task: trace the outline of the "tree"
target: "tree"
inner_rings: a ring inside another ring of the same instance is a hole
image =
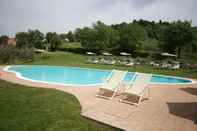
[[[58,47],[59,46],[61,45],[61,39],[59,35],[55,32],[49,32],[46,34],[46,38],[48,45],[49,43],[49,47],[51,51],[55,51]]]
[[[181,52],[186,51],[181,48],[191,48],[190,51],[195,52],[196,51],[196,40],[193,38],[197,31],[191,31],[192,27],[190,22],[181,22],[179,21],[171,23],[164,21],[160,20],[159,22],[148,21],[144,20],[135,20],[131,23],[124,22],[119,24],[107,25],[99,21],[93,24],[92,27],[85,27],[80,29],[76,29],[74,33],[75,39],[80,42],[84,48],[91,50],[109,50],[117,49],[125,51],[145,50],[154,51],[163,51],[171,53],[177,53],[180,58]]]
[[[188,46],[190,49],[189,53],[191,54],[191,57],[195,57],[195,56],[197,52],[197,27],[194,27],[193,29],[192,27],[192,31],[193,39],[190,45]]]
[[[73,31],[69,31],[66,35],[66,36],[69,41],[70,42],[74,42],[75,38],[73,33],[71,32]]]
[[[84,27],[86,28],[81,29],[77,29],[75,32],[76,39],[80,41],[83,47],[90,50],[101,50],[108,49],[112,48],[116,46],[118,41],[118,32],[114,29],[112,27],[108,26],[103,23],[99,21],[97,23],[93,24],[92,28]]]
[[[146,40],[148,36],[147,35],[146,31],[142,28],[143,27],[137,24],[126,24],[128,25],[123,25],[119,30],[120,34],[119,47],[119,49],[123,51],[131,52],[135,51],[138,47],[140,49],[143,42],[144,41]]]
[[[136,44],[137,46],[137,41],[133,36],[128,33],[123,33],[120,37],[119,43],[119,47],[118,48],[120,51],[131,52],[135,51],[137,47]]]
[[[64,42],[68,42],[67,34],[63,33],[59,35],[63,43]]]
[[[30,38],[28,33],[26,32],[20,32],[16,34],[16,47],[21,48],[30,48],[34,47],[32,43],[30,42]]]
[[[96,33],[93,29],[86,27],[82,28],[84,29],[77,29],[75,32],[76,38],[80,43],[81,41],[81,45],[86,49],[91,50],[98,50],[102,48],[102,46],[99,46],[102,44],[97,43],[96,38]]]
[[[44,38],[44,34],[42,33],[38,30],[30,30],[28,31],[29,39],[29,43],[30,43],[36,48],[43,49],[44,47],[44,43],[43,42]]]
[[[43,40],[44,42],[44,34],[42,33],[38,30],[28,30],[28,32],[20,32],[16,34],[16,40],[17,44],[15,45],[19,48],[31,48],[35,47],[36,48],[43,49],[44,47]]]
[[[106,25],[100,21],[96,22],[98,23],[93,24],[93,28],[96,34],[95,38],[98,43],[102,44],[101,47],[102,45],[104,49],[107,48],[112,48],[117,46],[117,44],[119,37],[118,32],[110,26]]]
[[[181,51],[182,47],[186,46],[185,45],[190,43],[193,39],[191,27],[191,23],[186,21],[187,22],[182,22],[178,21],[178,22],[173,23],[170,25],[168,27],[165,32],[165,44],[167,48],[171,50],[172,49],[177,49],[178,57],[179,59],[181,56]]]
[[[0,36],[0,45],[4,47],[7,46],[9,37],[5,35],[1,35],[3,36]]]

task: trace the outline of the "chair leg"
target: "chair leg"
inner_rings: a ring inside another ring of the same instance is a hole
[[[139,100],[138,101],[137,106],[141,103],[142,99],[144,96],[145,95],[147,94],[147,98],[149,99],[150,92],[149,88],[146,88],[140,96]]]
[[[124,100],[123,99],[125,98],[120,99],[119,102],[122,102],[135,105],[138,106],[139,106],[141,102],[144,95],[147,95],[147,98],[151,97],[150,96],[150,89],[148,88],[146,88],[141,94],[139,97],[138,101],[135,103]]]
[[[113,92],[113,94],[111,98],[109,99],[113,99],[115,97],[116,93],[117,92]]]
[[[137,103],[135,104],[138,106],[139,106],[143,97],[143,95],[141,95]]]

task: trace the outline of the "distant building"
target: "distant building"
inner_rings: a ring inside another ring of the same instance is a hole
[[[16,46],[16,38],[9,38],[8,41],[8,45],[15,46]]]

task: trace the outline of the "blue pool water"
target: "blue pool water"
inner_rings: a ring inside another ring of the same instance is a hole
[[[94,69],[78,68],[71,67],[53,66],[11,66],[6,70],[11,71],[13,71],[17,73],[22,77],[28,79],[52,83],[57,83],[67,85],[91,85],[102,84],[104,79],[105,80],[110,76],[111,72],[110,70],[98,70]],[[154,83],[167,84],[190,83],[193,82],[187,79],[178,78],[167,76],[153,75],[150,82]],[[130,81],[134,75],[134,73],[130,72],[125,76],[124,81]]]

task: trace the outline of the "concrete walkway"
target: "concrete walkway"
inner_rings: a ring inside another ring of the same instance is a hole
[[[95,97],[99,87],[68,87],[56,85],[39,83],[32,82],[20,79],[15,76],[15,74],[2,71],[0,71],[0,78],[11,82],[31,86],[36,87],[49,88],[56,89],[71,93],[76,96],[80,103],[82,107],[81,115],[118,128],[129,131],[197,131],[197,85],[185,86],[158,86],[150,85],[151,92],[151,96],[149,100],[143,101],[140,106],[136,108],[135,106],[118,102],[118,98],[111,100],[107,100],[100,98]]]

